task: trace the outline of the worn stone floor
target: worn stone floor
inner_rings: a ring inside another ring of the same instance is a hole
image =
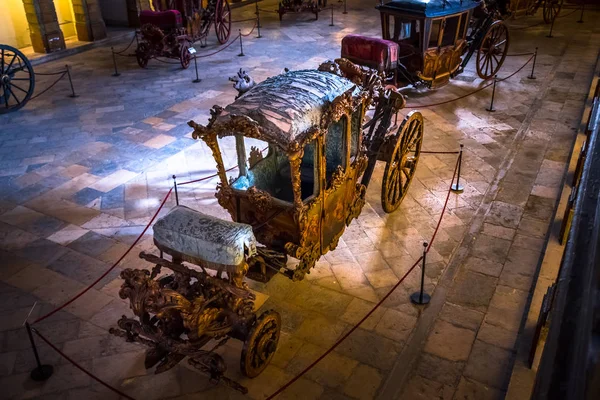
[[[193,84],[194,72],[151,60],[148,70],[139,70],[134,59],[118,58],[120,76],[114,78],[109,48],[103,47],[36,67],[36,71],[49,72],[71,64],[78,98],[71,99],[66,81],[16,113],[0,116],[0,387],[4,398],[79,399],[119,398],[40,343],[41,360],[55,366],[55,375],[42,385],[28,379],[34,360],[22,323],[35,303],[30,321],[50,311],[91,283],[119,258],[145,227],[171,185],[173,173],[181,181],[213,174],[215,165],[205,145],[192,139],[186,121],[206,122],[212,104],[227,105],[237,94],[226,79],[243,66],[258,81],[287,69],[314,68],[322,61],[339,56],[341,38],[348,33],[380,36],[379,15],[370,2],[348,1],[348,15],[335,11],[333,28],[323,14],[317,22],[308,14],[286,15],[281,24],[275,14],[261,13],[263,38],[244,37],[244,57],[238,57],[238,44],[199,62],[200,83]],[[433,399],[492,399],[504,397],[515,353],[515,342],[527,304],[600,47],[600,29],[593,23],[599,12],[589,11],[583,24],[577,24],[578,13],[556,21],[553,38],[546,38],[548,26],[538,24],[542,15],[507,21],[511,29],[510,53],[524,53],[539,47],[534,80],[527,79],[530,66],[498,85],[494,113],[486,112],[491,90],[440,106],[419,108],[425,118],[424,150],[453,152],[461,142],[465,147],[461,178],[465,192],[452,195],[426,265],[426,288],[433,300],[427,308],[414,307],[407,297],[418,288],[420,271],[417,267],[380,308],[329,356],[277,398],[315,399],[378,398]],[[279,348],[270,366],[256,379],[243,378],[239,371],[240,342],[232,340],[219,350],[228,362],[228,376],[249,387],[248,399],[264,399],[318,357],[381,299],[421,254],[423,241],[429,241],[441,212],[456,160],[454,155],[423,154],[408,195],[399,210],[389,215],[382,211],[379,198],[383,164],[379,164],[368,192],[368,205],[342,236],[338,249],[324,256],[306,280],[295,283],[277,275],[267,284],[252,283],[260,310],[275,309],[281,313],[283,326]],[[184,363],[162,374],[144,370],[144,349],[107,334],[122,314],[131,315],[127,304],[118,297],[120,269],[150,266],[136,257],[141,250],[153,251],[151,228],[124,261],[95,287],[65,309],[37,325],[40,332],[84,368],[136,399],[230,399],[246,397],[221,385],[216,386]],[[441,90],[406,92],[409,106],[427,105],[456,97],[482,86],[472,62],[464,73]],[[214,198],[215,178],[180,190],[181,203],[227,219]],[[507,57],[499,78],[518,70],[529,56]],[[234,10],[235,20],[252,16],[253,6]],[[201,55],[217,49],[212,34],[207,49],[198,49]],[[276,1],[261,2],[261,8],[274,10]],[[253,25],[249,22],[235,25],[247,32]],[[230,147],[226,153],[227,165],[234,165]],[[51,80],[40,78],[42,88]],[[175,202],[170,198],[163,213]]]

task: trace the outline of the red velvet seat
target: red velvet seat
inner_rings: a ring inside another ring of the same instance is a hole
[[[387,40],[362,36],[360,35],[352,34],[345,36],[342,40],[342,45],[341,56],[348,59],[352,62],[374,68],[380,71],[388,71],[393,70],[397,67],[398,59],[398,46],[395,42]]]
[[[141,25],[148,24],[156,25],[163,30],[168,30],[182,27],[182,17],[180,12],[176,10],[158,11],[153,11],[148,10],[144,11],[141,11],[139,17]]]

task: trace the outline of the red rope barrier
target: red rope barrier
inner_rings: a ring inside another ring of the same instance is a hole
[[[231,23],[238,23],[245,22],[249,21],[256,20],[256,17],[252,18],[251,18],[240,20],[232,20]]]
[[[253,27],[249,33],[245,34],[244,34],[240,32],[240,35],[244,37],[250,36],[254,31],[256,28],[257,24],[256,19]]]
[[[461,152],[459,151],[422,151],[419,153],[426,154],[458,154]]]
[[[131,400],[135,400],[134,398],[124,393],[105,382],[88,371],[60,350],[46,338],[36,329],[32,327],[31,330],[37,334],[45,343],[60,355],[72,364],[81,371],[99,383],[121,396],[127,399]]]
[[[535,53],[533,52],[530,52],[526,53],[522,53],[512,54],[508,54],[506,55],[507,57],[518,56],[532,55]]]
[[[239,34],[227,44],[218,50],[212,53],[204,55],[195,55],[195,58],[203,58],[211,56],[219,53],[231,46],[237,40],[239,36]]]
[[[374,313],[381,305],[397,288],[422,260],[423,256],[421,256],[413,265],[373,308],[356,324],[345,334],[332,345],[329,349],[303,370],[272,394],[265,400],[270,400],[283,392],[317,364],[334,350],[358,328],[362,323]],[[427,248],[426,252],[429,252],[438,231],[446,208],[448,203],[452,185],[456,174],[459,162],[459,159],[457,159],[453,176],[443,209],[436,228]]]
[[[527,65],[531,62],[534,57],[535,56],[531,56],[521,67],[514,72],[508,76],[504,78],[498,79],[498,82],[504,81],[510,78],[515,75],[519,72]]]
[[[63,309],[86,293],[109,273],[126,257],[133,248],[140,240],[149,228],[165,204],[170,195],[174,188],[171,188],[167,193],[159,207],[150,221],[146,226],[142,232],[136,239],[133,243],[127,250],[111,267],[92,283],[74,297],[69,300],[57,308],[50,312],[40,317],[33,322],[34,325],[39,322],[44,320],[57,312]]]
[[[66,69],[60,76],[59,78],[55,80],[52,84],[41,92],[31,97],[29,100],[33,100],[38,97],[42,95],[54,87],[67,73]],[[57,74],[52,74],[55,75]]]

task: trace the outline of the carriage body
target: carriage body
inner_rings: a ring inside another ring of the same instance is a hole
[[[477,53],[477,73],[483,79],[488,79],[496,74],[503,62],[508,46],[508,30],[499,19],[499,14],[493,6],[488,8],[483,0],[393,0],[375,7],[380,11],[382,32],[382,40],[355,35],[346,36],[342,42],[342,56],[366,65],[375,63],[379,69],[389,74],[395,84],[412,84],[423,83],[432,88],[440,87],[448,83],[450,79],[463,71],[473,54]],[[374,46],[388,48],[387,52],[374,52],[370,49]]]
[[[148,345],[146,367],[157,365],[157,372],[165,371],[187,357],[190,364],[213,378],[243,392],[245,388],[225,376],[226,364],[214,350],[231,338],[243,341],[240,368],[247,377],[255,377],[265,369],[276,351],[281,325],[279,314],[270,309],[257,316],[254,310],[254,297],[243,278],[266,281],[279,272],[294,280],[304,279],[321,255],[335,248],[347,225],[359,215],[365,203],[366,190],[378,159],[386,161],[382,192],[383,209],[390,213],[398,207],[415,172],[423,135],[423,119],[417,111],[410,112],[398,130],[390,129],[393,116],[405,105],[404,96],[392,89],[385,89],[380,75],[375,71],[361,68],[344,59],[322,64],[319,69],[287,72],[259,83],[225,108],[214,106],[207,126],[190,121],[194,138],[204,140],[216,161],[219,180],[216,196],[220,205],[230,213],[232,221],[216,218],[180,205],[175,206],[153,226],[155,244],[161,256],[143,253],[139,256],[156,265],[151,271],[126,269],[120,274],[124,281],[119,295],[129,300],[136,318],[121,317],[113,334]],[[226,166],[231,162],[228,158],[237,159],[238,176],[228,178]],[[300,260],[295,269],[286,269],[287,255]],[[373,102],[376,106],[372,119],[364,124],[366,111]],[[203,350],[212,341],[220,341],[212,350]],[[172,275],[161,274],[161,268],[171,269]]]
[[[139,16],[141,26],[139,32],[140,38],[135,54],[140,67],[145,68],[150,59],[160,57],[179,59],[183,69],[189,66],[192,56],[189,51],[194,42],[206,40],[212,25],[214,24],[217,38],[220,44],[226,43],[229,38],[231,30],[231,14],[228,0],[209,0],[205,2],[196,0],[157,0],[153,2],[153,10],[146,10],[141,12]]]

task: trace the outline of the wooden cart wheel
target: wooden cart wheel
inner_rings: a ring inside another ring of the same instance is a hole
[[[553,19],[557,17],[562,7],[564,0],[545,0],[543,8],[543,18],[545,23],[552,23]]]
[[[181,50],[180,51],[180,62],[183,69],[187,69],[189,67],[192,57],[190,53],[189,54],[189,49],[190,47],[187,42],[182,42],[180,46]]]
[[[144,42],[140,42],[137,47],[135,53],[138,64],[141,68],[145,68],[147,67],[150,56],[150,48],[148,44]]]
[[[254,323],[244,343],[241,355],[240,367],[245,376],[252,378],[256,377],[264,370],[271,360],[277,349],[280,334],[281,320],[279,313],[273,310],[267,310]]]
[[[217,3],[215,13],[215,30],[217,38],[219,43],[223,44],[227,42],[230,36],[231,30],[231,13],[229,4],[227,0],[218,0]]]
[[[503,63],[506,57],[509,45],[509,34],[506,25],[501,21],[495,21],[489,28],[484,37],[478,50],[476,61],[477,72],[479,77],[486,80],[496,75]]]
[[[31,97],[35,88],[35,77],[33,69],[29,61],[25,55],[17,49],[7,45],[0,44],[0,114],[6,113],[17,110],[24,106]]]
[[[400,126],[397,134],[390,139],[395,141],[394,149],[390,153],[386,165],[383,177],[381,197],[383,210],[388,213],[395,211],[400,205],[408,190],[410,184],[414,176],[420,155],[423,138],[423,119],[421,114],[417,111],[411,111],[404,119]]]

